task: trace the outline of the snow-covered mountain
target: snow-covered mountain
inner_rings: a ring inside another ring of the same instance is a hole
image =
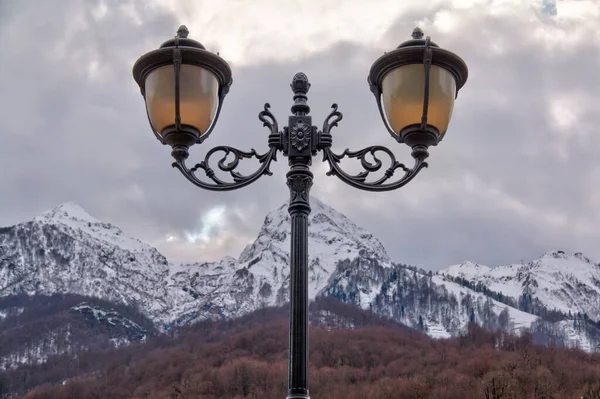
[[[455,336],[463,332],[470,321],[486,327],[518,331],[529,329],[541,332],[555,340],[593,350],[598,344],[593,328],[600,318],[600,267],[580,254],[567,256],[556,251],[528,264],[491,268],[467,262],[435,274],[392,262],[381,243],[368,232],[317,199],[312,198],[309,222],[309,293],[311,300],[321,295],[331,296],[419,329],[435,337]],[[95,297],[138,307],[162,329],[208,318],[238,317],[264,307],[280,305],[288,300],[290,228],[287,203],[268,214],[256,240],[245,248],[238,259],[227,257],[217,262],[199,263],[169,262],[155,249],[135,239],[126,237],[116,226],[96,220],[73,202],[58,206],[29,222],[0,229],[0,297],[16,293],[38,294],[69,293]]]
[[[289,300],[289,273],[290,219],[287,209],[287,203],[268,214],[256,240],[245,248],[238,259],[228,257],[216,263],[187,263],[171,264],[169,291],[174,293],[175,317],[174,321],[178,324],[214,316],[225,317],[236,317],[263,307],[279,305]],[[392,263],[381,243],[364,229],[359,227],[340,213],[313,198],[311,202],[312,213],[309,217],[309,295],[312,300],[327,286],[339,262],[360,259],[368,259],[375,260],[385,267],[391,267]]]
[[[101,298],[143,308],[152,319],[164,318],[172,307],[168,300],[167,283],[169,268],[166,258],[154,248],[136,239],[125,236],[120,229],[110,224],[99,221],[89,215],[76,203],[71,202],[60,205],[28,222],[0,229],[0,296],[22,293],[27,294],[41,294],[68,293]]]
[[[569,346],[576,346],[588,351],[600,351],[600,263],[595,263],[581,253],[570,254],[559,250],[544,253],[540,258],[527,263],[490,267],[469,261],[449,267],[437,273],[436,279],[438,283],[448,286],[452,284],[480,292],[506,305],[523,310],[526,314],[539,316],[528,326],[525,322],[522,326],[539,331]]]
[[[492,268],[471,262],[467,262],[452,266],[439,273],[444,276],[458,277],[486,287],[490,290],[517,299],[530,296],[538,299],[546,308],[566,313],[578,313],[585,314],[594,320],[600,320],[600,264],[595,263],[580,253],[568,254],[563,251],[551,251],[544,254],[538,259],[525,264],[516,264],[496,267]]]
[[[256,240],[245,248],[238,260],[228,256],[219,262],[205,263],[168,262],[157,250],[135,239],[125,236],[119,228],[93,218],[74,202],[59,205],[28,222],[0,229],[0,296],[19,293],[36,294],[71,293],[88,296],[93,296],[140,307],[156,322],[166,324],[182,324],[209,317],[235,317],[263,307],[281,304],[288,300],[289,262],[289,217],[286,204],[268,214]],[[343,215],[313,198],[310,220],[310,295],[313,299],[327,284],[339,261],[364,257],[376,259],[384,265],[391,266],[392,262],[380,242],[365,230],[357,226]]]

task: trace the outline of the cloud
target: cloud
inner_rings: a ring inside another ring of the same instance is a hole
[[[188,242],[195,243],[199,241],[206,244],[210,243],[212,237],[218,234],[218,232],[223,226],[223,221],[226,209],[222,206],[217,206],[210,209],[201,217],[200,227],[195,230],[197,231],[186,232],[186,238]]]
[[[159,46],[184,22],[193,37],[231,62],[235,80],[214,133],[203,145],[192,148],[190,162],[202,159],[208,148],[218,144],[265,151],[268,132],[256,118],[264,103],[270,102],[281,126],[286,123],[292,101],[289,84],[295,72],[305,71],[312,84],[308,99],[314,124],[320,127],[333,102],[338,103],[345,119],[333,130],[335,151],[381,144],[393,148],[401,161],[410,162],[409,150],[391,141],[381,122],[365,80],[372,61],[408,38],[417,24],[441,46],[459,54],[469,65],[470,77],[458,98],[448,134],[439,146],[431,149],[430,167],[403,189],[386,193],[360,192],[325,174],[327,168],[317,156],[312,163],[316,181],[311,192],[378,236],[396,261],[437,269],[467,259],[493,265],[530,259],[550,249],[580,251],[599,261],[600,167],[598,160],[600,113],[599,47],[600,4],[589,1],[559,1],[554,15],[542,12],[542,2],[479,0],[416,2],[380,1],[369,7],[358,1],[323,1],[309,7],[293,1],[254,2],[220,1],[60,1],[30,2],[6,0],[0,4],[0,46],[3,50],[0,66],[0,171],[0,226],[23,221],[62,202],[75,200],[96,217],[121,226],[125,232],[158,247],[169,259],[214,260],[226,254],[236,256],[257,235],[266,212],[281,205],[289,196],[285,181],[287,162],[282,156],[272,169],[274,174],[238,191],[219,193],[200,190],[171,168],[170,150],[154,140],[145,116],[143,101],[130,73],[136,57]],[[258,165],[248,159],[242,171],[249,172]],[[348,160],[344,165],[354,171],[358,167]]]

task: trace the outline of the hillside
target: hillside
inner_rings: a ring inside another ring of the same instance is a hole
[[[584,314],[594,320],[600,320],[600,263],[595,263],[581,253],[570,254],[563,251],[549,251],[536,260],[521,264],[502,265],[493,268],[471,262],[467,262],[449,267],[438,274],[464,279],[476,286],[484,286],[490,290],[516,299],[524,297],[534,297],[546,308],[567,314],[570,312]]]
[[[45,362],[50,356],[63,354],[72,355],[83,350],[121,346],[144,341],[156,335],[157,331],[151,321],[137,310],[129,306],[111,303],[100,299],[69,294],[42,295],[30,296],[22,294],[0,298],[0,371],[13,369],[20,365],[34,365]]]
[[[342,330],[322,327],[311,327],[310,366],[311,398],[365,399],[403,398],[410,399],[550,398],[561,399],[573,398],[596,399],[600,394],[600,355],[587,354],[578,350],[544,348],[532,345],[528,336],[517,337],[501,332],[491,333],[472,325],[465,335],[457,338],[436,340],[394,324],[383,324],[368,313],[343,304],[337,304],[346,318],[365,321],[360,327]],[[183,398],[245,398],[280,399],[286,395],[288,328],[285,309],[279,308],[260,311],[235,320],[205,321],[185,328],[175,336],[163,336],[149,342],[122,348],[81,354],[79,373],[74,372],[73,362],[59,357],[53,359],[53,371],[61,370],[68,378],[51,381],[34,389],[22,398],[32,399],[143,398],[148,399]],[[50,368],[41,366],[14,371],[2,377],[5,385],[20,379],[40,379],[41,374],[50,372]],[[333,312],[330,308],[317,302],[312,313]]]
[[[499,328],[517,333],[533,332],[536,342],[580,348],[590,352],[600,349],[600,322],[597,309],[600,302],[600,266],[581,254],[569,255],[555,251],[527,264],[491,268],[467,262],[436,274],[391,260],[381,242],[366,230],[316,198],[311,198],[312,213],[309,218],[309,296],[312,301],[321,296],[329,296],[389,318],[438,338],[456,337],[464,333],[469,322],[493,330]],[[16,294],[39,295],[72,294],[98,298],[138,309],[151,319],[159,331],[169,331],[201,320],[235,318],[266,307],[283,305],[289,298],[289,217],[286,204],[268,213],[256,239],[245,248],[238,258],[228,257],[216,262],[170,262],[156,249],[124,234],[118,227],[95,219],[73,202],[60,205],[30,221],[0,229],[0,297]]]

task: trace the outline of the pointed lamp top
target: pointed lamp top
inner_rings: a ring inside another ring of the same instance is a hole
[[[418,27],[417,27],[413,30],[412,34],[412,38],[415,39],[422,39],[424,35],[424,32]]]
[[[177,37],[182,38],[187,38],[189,34],[189,30],[188,29],[185,25],[181,25],[177,31]]]

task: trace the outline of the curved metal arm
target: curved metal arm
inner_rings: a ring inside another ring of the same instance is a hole
[[[278,130],[278,124],[273,114],[269,111],[270,105],[266,103],[263,110],[259,114],[259,118],[263,123],[263,125],[269,128],[271,132],[269,136],[269,151],[263,154],[258,154],[253,148],[249,151],[243,151],[233,147],[227,146],[217,146],[208,151],[203,161],[188,169],[185,163],[185,157],[178,157],[172,166],[180,170],[183,175],[191,182],[195,185],[204,189],[216,191],[229,191],[244,187],[255,181],[264,175],[273,175],[269,169],[271,162],[276,160],[277,151],[281,148],[281,134]],[[261,165],[256,171],[248,175],[244,175],[236,171],[241,159],[255,157]],[[221,171],[229,173],[233,181],[229,182],[219,179],[210,165],[210,159],[214,154],[222,151],[223,157],[218,161],[217,166]],[[205,174],[213,182],[206,182],[199,179],[194,173],[200,169],[204,170]],[[227,159],[233,153],[233,159],[228,162]]]
[[[335,154],[330,148],[332,141],[330,129],[337,126],[343,115],[337,111],[337,104],[332,104],[333,110],[325,120],[322,133],[320,132],[323,154],[323,160],[329,163],[330,169],[327,173],[328,176],[334,175],[344,182],[356,188],[369,191],[389,191],[402,187],[412,180],[423,168],[429,166],[425,160],[428,155],[427,149],[424,145],[413,148],[412,155],[416,160],[412,169],[397,161],[395,156],[389,148],[377,145],[368,147],[357,151],[351,151],[347,148],[342,154]],[[338,163],[345,157],[358,159],[364,171],[353,175],[344,171]],[[380,178],[371,182],[365,181],[369,175],[382,169],[383,163],[377,156],[377,152],[382,152],[389,157],[389,166]],[[394,175],[397,169],[402,169],[405,173],[399,180],[388,182]],[[372,161],[367,159],[368,154],[372,157]]]
[[[422,168],[427,167],[427,163],[422,159],[416,159],[412,169],[407,168],[405,165],[397,161],[394,155],[388,148],[381,146],[372,146],[356,151],[345,150],[342,154],[336,154],[332,152],[330,148],[323,148],[324,160],[329,163],[330,169],[327,173],[328,176],[334,175],[346,183],[352,186],[363,190],[372,191],[390,191],[404,186],[414,178]],[[339,164],[340,160],[347,156],[349,158],[356,158],[361,161],[361,165],[365,170],[354,175],[352,175],[342,170]],[[383,164],[376,154],[378,152],[384,152],[390,159],[390,165],[385,171],[383,176],[377,180],[372,182],[365,182],[371,172],[376,172],[381,169]],[[405,173],[400,179],[391,183],[386,183],[394,174],[397,169],[402,169]],[[374,163],[366,159],[367,154],[371,154]]]

